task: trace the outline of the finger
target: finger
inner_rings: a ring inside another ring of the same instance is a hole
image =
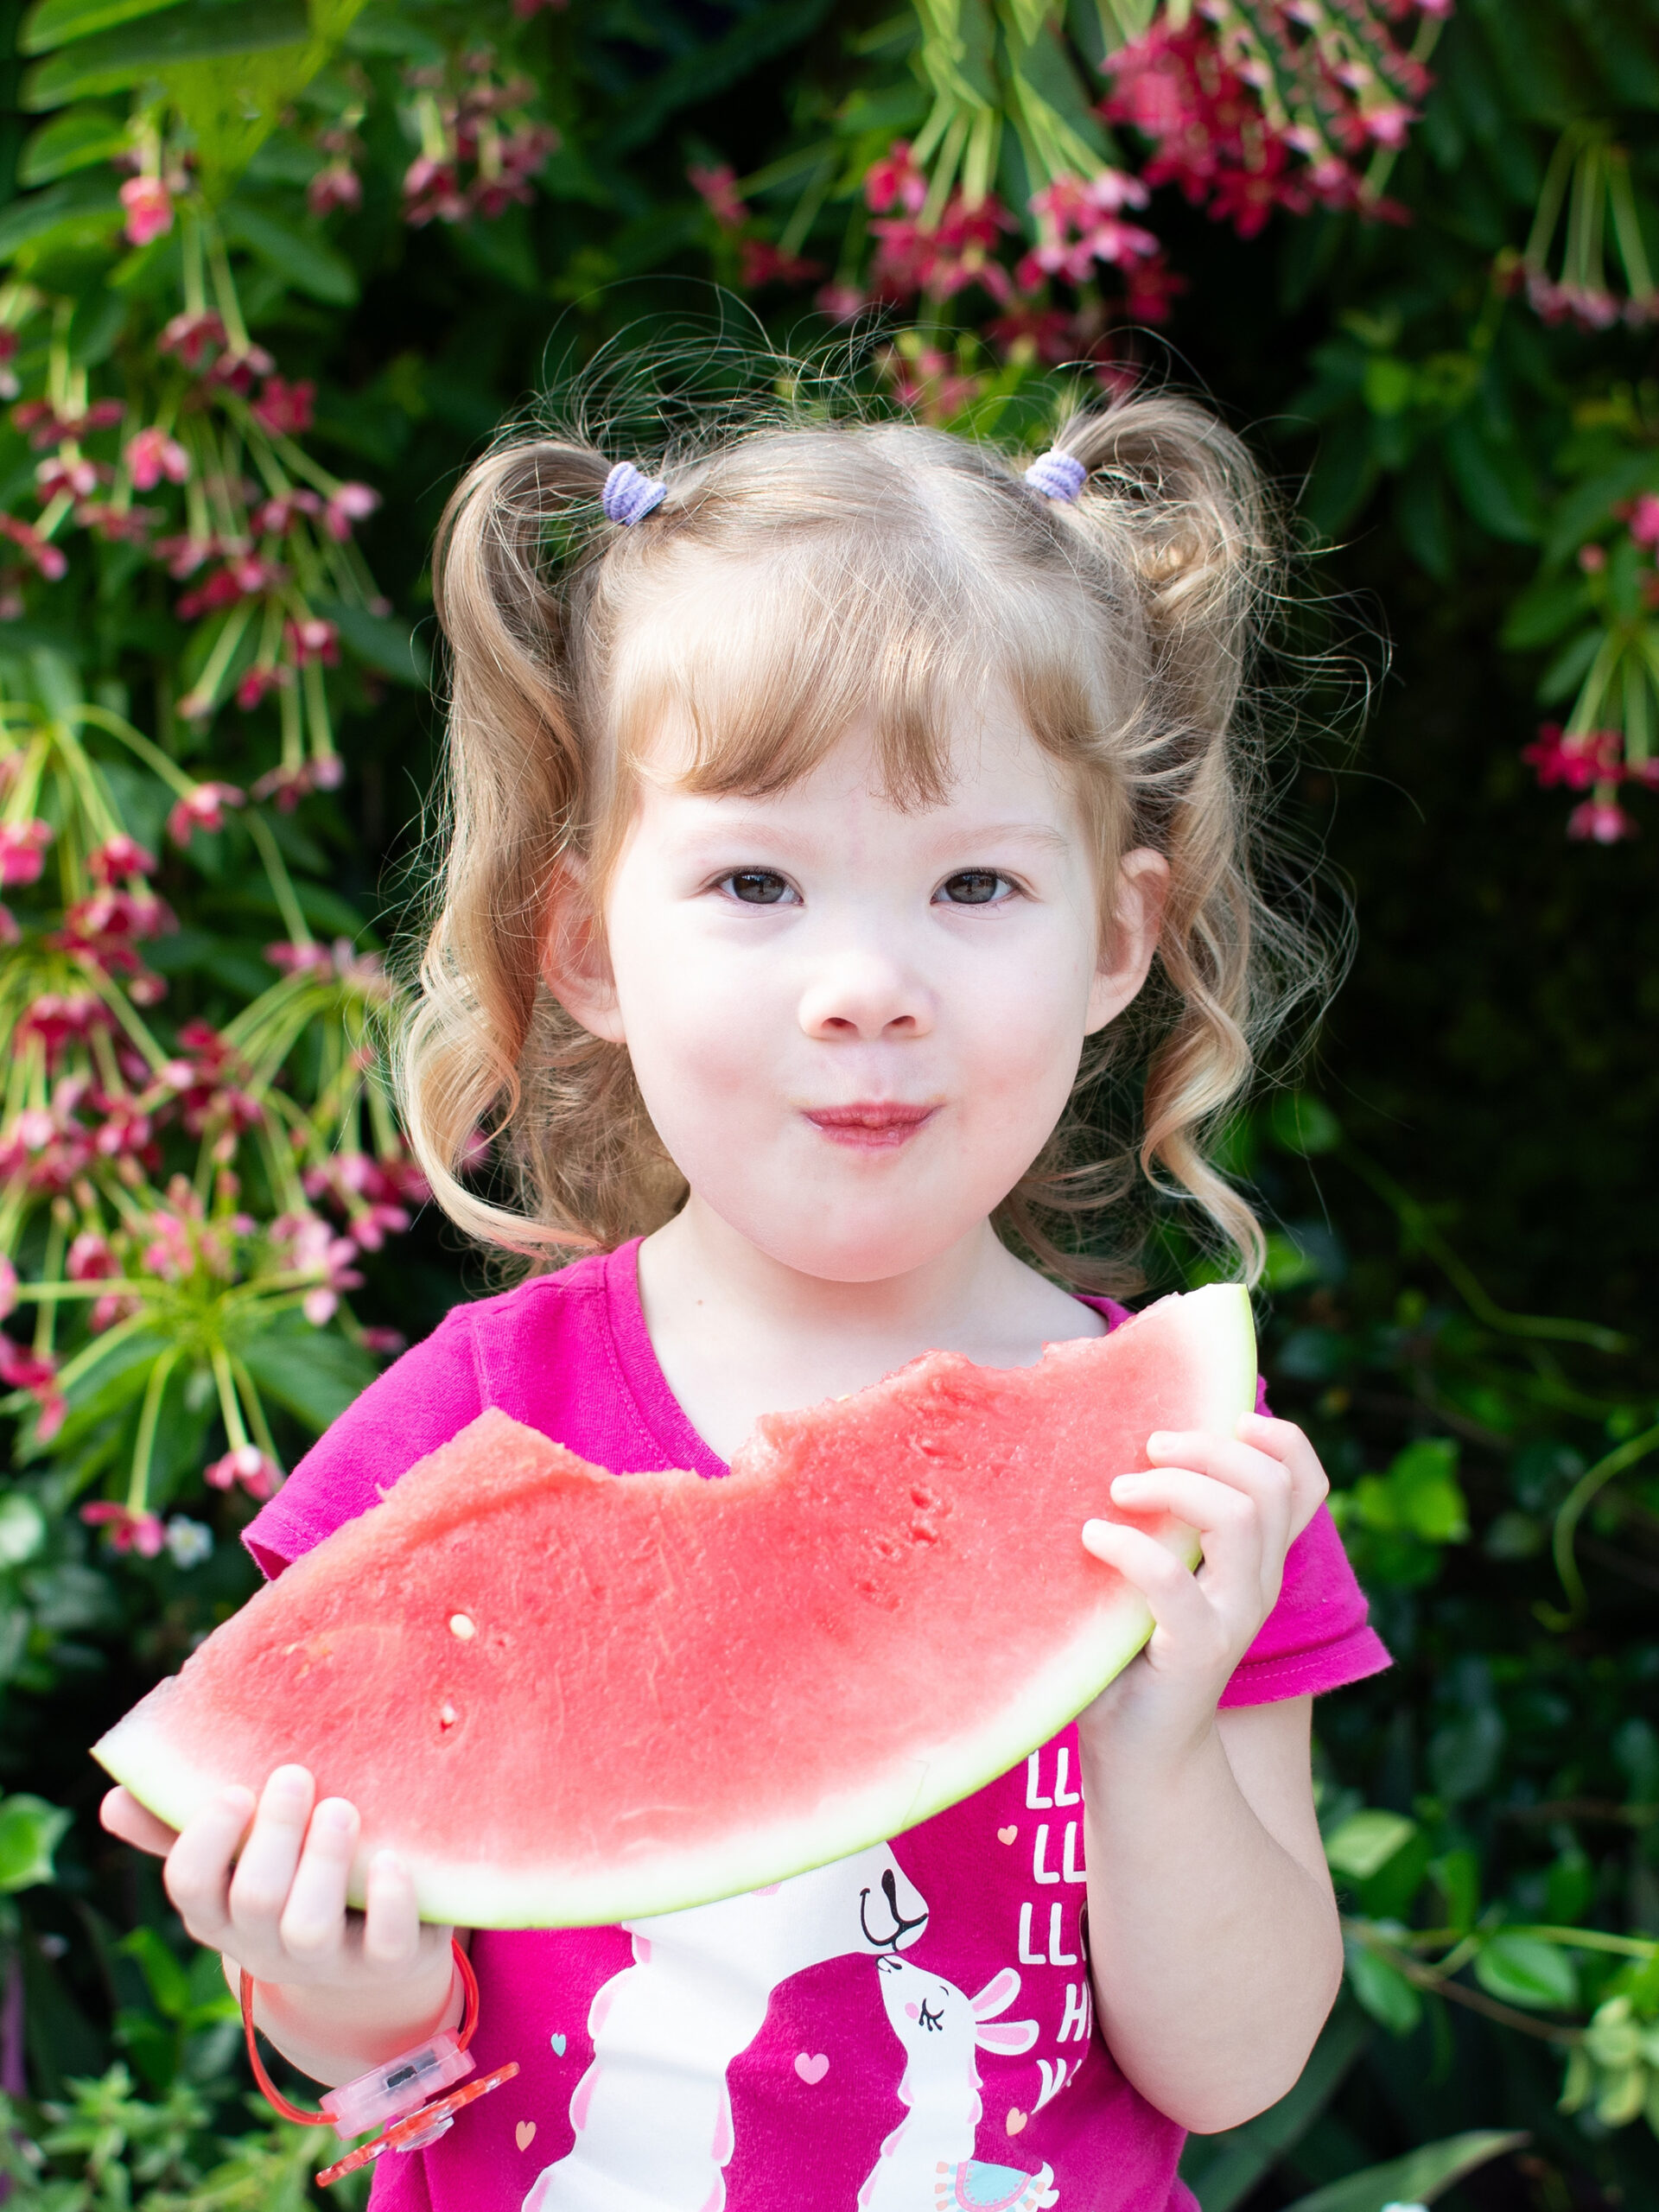
[[[422,1944],[422,1930],[413,1878],[402,1859],[391,1851],[380,1851],[371,1860],[366,1879],[362,1953],[365,1963],[377,1973],[394,1976],[408,1972],[417,1961]]]
[[[1264,1510],[1256,1497],[1242,1489],[1192,1469],[1169,1467],[1119,1476],[1110,1484],[1111,1501],[1120,1510],[1138,1515],[1171,1513],[1199,1532],[1208,1560],[1218,1546],[1248,1544],[1254,1553],[1262,1549]]]
[[[279,1943],[278,1926],[299,1862],[315,1792],[312,1777],[303,1766],[288,1765],[276,1769],[268,1780],[230,1888],[229,1908],[240,1942],[276,1948]]]
[[[118,1785],[106,1793],[99,1806],[99,1822],[107,1832],[140,1850],[165,1858],[177,1840],[179,1833],[153,1815],[123,1786]]]
[[[257,1807],[252,1791],[237,1784],[221,1790],[182,1830],[165,1860],[163,1886],[194,1941],[220,1948],[231,1926],[228,1896],[233,1863]]]
[[[344,1799],[331,1796],[320,1802],[313,1811],[297,1865],[278,1922],[277,1933],[283,1949],[298,1962],[314,1966],[335,1955],[345,1941],[347,1881],[360,1825],[356,1808]]]
[[[1148,1440],[1148,1455],[1158,1465],[1171,1465],[1211,1477],[1255,1500],[1262,1517],[1265,1550],[1280,1560],[1291,1540],[1292,1478],[1283,1461],[1243,1441],[1211,1432],[1160,1433]]]
[[[1291,1536],[1293,1540],[1303,1531],[1329,1493],[1329,1481],[1313,1445],[1295,1424],[1253,1413],[1240,1417],[1236,1433],[1245,1444],[1281,1462],[1292,1479]]]
[[[1258,1621],[1277,1592],[1284,1552],[1285,1522],[1282,1511],[1275,1514],[1246,1491],[1192,1470],[1168,1468],[1119,1477],[1110,1487],[1114,1504],[1134,1512],[1170,1512],[1198,1531],[1204,1556],[1197,1580],[1206,1599],[1236,1627],[1249,1616]]]
[[[1194,1576],[1155,1539],[1128,1524],[1096,1519],[1084,1523],[1081,1541],[1092,1555],[1116,1571],[1144,1597],[1152,1613],[1156,1630],[1181,1643],[1197,1662],[1205,1662],[1224,1647],[1225,1630]]]

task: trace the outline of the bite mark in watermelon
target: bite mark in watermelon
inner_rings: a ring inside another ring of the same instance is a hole
[[[638,1919],[760,1887],[899,1834],[1009,1770],[1084,1707],[1141,1649],[1152,1626],[1141,1597],[1082,1547],[1083,1522],[1112,1516],[1110,1479],[1146,1465],[1145,1440],[1157,1428],[1230,1430],[1255,1398],[1255,1339],[1246,1293],[1217,1285],[1160,1302],[1105,1337],[1051,1345],[1035,1367],[994,1370],[936,1351],[850,1398],[762,1420],[721,1481],[678,1471],[609,1475],[493,1410],[407,1472],[380,1505],[340,1528],[253,1598],[94,1746],[94,1757],[155,1814],[178,1827],[230,1782],[257,1789],[279,1763],[308,1765],[321,1793],[349,1797],[364,1820],[353,1895],[373,1851],[394,1847],[410,1865],[424,1917],[480,1928],[575,1925]],[[1134,1516],[1189,1563],[1198,1552],[1192,1531],[1165,1516]]]

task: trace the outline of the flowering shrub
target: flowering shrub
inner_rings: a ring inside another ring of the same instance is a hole
[[[1485,593],[1513,655],[1537,658],[1546,721],[1525,761],[1564,807],[1564,870],[1629,865],[1622,847],[1652,811],[1659,420],[1646,382],[1656,153],[1637,72],[1576,43],[1578,16],[1554,0],[1508,18],[1417,0],[924,0],[877,22],[825,10],[296,0],[244,10],[57,5],[32,20],[20,192],[0,207],[0,1388],[15,1477],[0,1497],[0,1749],[84,1815],[0,1898],[0,1974],[28,1960],[30,2086],[0,2158],[21,2201],[298,2205],[310,2149],[289,2130],[246,2131],[224,1996],[100,1857],[79,1746],[249,1587],[234,1536],[308,1439],[455,1289],[413,1221],[424,1196],[391,1116],[377,1065],[390,998],[367,908],[424,774],[422,560],[438,498],[490,425],[536,383],[556,312],[576,359],[677,296],[654,272],[719,276],[781,331],[871,330],[874,384],[931,419],[1042,441],[1058,392],[1132,385],[1160,330],[1224,399],[1279,442],[1326,537],[1382,536],[1431,581],[1430,605]],[[1267,1339],[1274,1400],[1318,1433],[1399,1672],[1320,1715],[1324,1810],[1351,1945],[1350,1994],[1309,2079],[1354,2075],[1339,2126],[1379,2158],[1478,2120],[1534,2130],[1537,2202],[1588,2206],[1599,2183],[1637,2201],[1655,2068],[1644,1826],[1658,1792],[1650,1657],[1618,1593],[1641,1554],[1659,1400],[1609,1331],[1509,1313],[1310,1100],[1231,1135],[1242,1171],[1288,1225],[1274,1233]],[[1207,2212],[1224,2212],[1290,2144],[1287,2170],[1329,2178],[1331,2148],[1294,2164],[1310,2107],[1189,2164]],[[1538,20],[1573,60],[1535,111],[1516,91]],[[0,2089],[21,2083],[16,2002],[0,2003]],[[1196,1259],[1172,1228],[1161,1261],[1172,1282]],[[1446,2164],[1372,2197],[1432,2194]]]

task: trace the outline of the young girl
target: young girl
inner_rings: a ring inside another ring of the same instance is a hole
[[[1234,724],[1266,545],[1261,499],[1243,449],[1198,408],[1154,397],[1073,416],[1036,463],[912,424],[762,425],[652,477],[577,442],[520,439],[477,465],[449,505],[435,576],[454,676],[446,885],[401,1063],[409,1129],[442,1204],[468,1230],[519,1253],[591,1255],[454,1312],[343,1415],[248,1529],[253,1556],[273,1576],[491,1404],[613,1470],[690,1468],[714,1480],[757,1414],[857,1389],[935,1345],[1003,1367],[1124,1318],[1045,1235],[1044,1218],[1128,1183],[1066,1127],[1068,1100],[1114,1057],[1140,1080],[1139,1169],[1187,1192],[1251,1264],[1260,1232],[1199,1143],[1249,1073],[1262,945],[1291,942],[1258,905],[1245,860],[1247,761]],[[1120,1505],[1175,1511],[1203,1535],[1194,1575],[1126,1525],[1059,1531],[1145,1592],[1157,1625],[1146,1651],[1083,1716],[1009,1776],[891,1842],[759,1892],[623,1928],[474,1936],[482,2069],[514,2057],[523,2071],[429,2148],[376,2168],[383,2212],[929,2212],[949,2206],[1145,2212],[1190,2202],[1175,2175],[1183,2131],[1235,2126],[1290,2088],[1334,1997],[1341,1952],[1309,1785],[1310,1699],[1386,1664],[1326,1513],[1318,1459],[1298,1429],[1257,1412],[1235,1434],[1154,1434],[1151,1472],[1101,1476]],[[108,1824],[154,1851],[189,1933],[254,1978],[263,2029],[308,2075],[339,2082],[458,2017],[448,1929],[422,1927],[397,1858],[374,1858],[362,1915],[345,1909],[358,1815],[296,1766],[223,1797],[175,1838],[117,1790]],[[518,1175],[518,1205],[486,1204],[457,1173],[481,1122]],[[979,1663],[997,1668],[998,1621],[983,1619]]]

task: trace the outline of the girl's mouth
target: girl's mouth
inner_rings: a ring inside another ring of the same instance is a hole
[[[806,1109],[804,1117],[833,1142],[849,1148],[870,1151],[899,1149],[932,1117],[938,1108],[931,1104],[909,1104],[890,1102],[856,1102],[847,1105]]]

